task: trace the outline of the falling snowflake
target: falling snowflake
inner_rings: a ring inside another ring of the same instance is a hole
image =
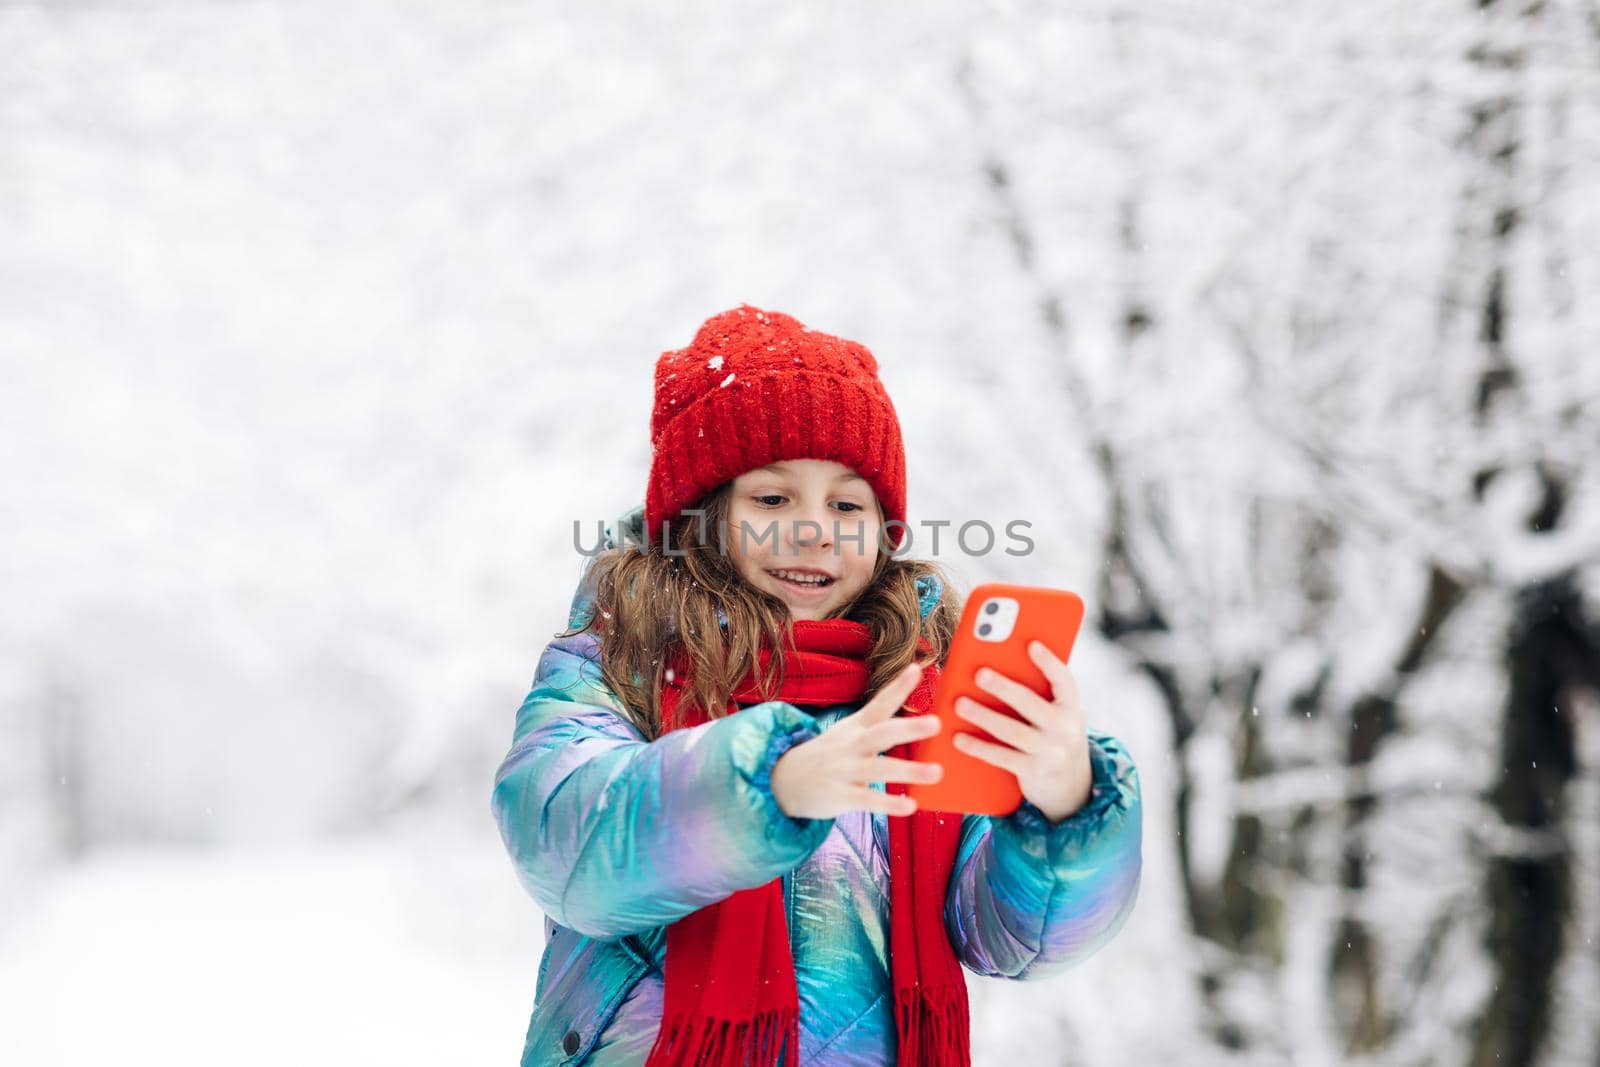
[[[704,431],[703,427],[698,430],[697,437],[704,438]]]
[[[719,387],[725,387],[734,381],[736,374],[731,372],[719,385]]]
[[[718,355],[708,360],[707,367],[713,370],[717,370],[722,368],[724,361],[724,356]]]
[[[672,668],[667,668],[665,672],[665,679],[669,684],[675,681],[675,673]]]

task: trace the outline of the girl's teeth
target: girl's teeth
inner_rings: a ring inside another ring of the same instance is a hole
[[[775,572],[776,576],[784,580],[804,584],[818,585],[827,583],[828,579],[820,577],[808,577],[793,575],[786,572]]]

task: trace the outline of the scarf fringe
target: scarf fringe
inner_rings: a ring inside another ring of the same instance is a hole
[[[897,991],[896,999],[897,1025],[900,1042],[897,1052],[897,1067],[921,1067],[928,1064],[970,1064],[970,1033],[964,986],[958,989],[950,986],[931,988],[919,986]]]
[[[646,1060],[647,1067],[744,1067],[748,1064],[774,1064],[786,1036],[792,1038],[783,1049],[785,1063],[792,1067],[797,1064],[798,1014],[796,1008],[782,1008],[758,1014],[750,1019],[735,1020],[679,1015],[670,1020],[663,1018],[657,1040]]]

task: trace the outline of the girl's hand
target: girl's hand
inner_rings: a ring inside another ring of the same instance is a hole
[[[1021,715],[1021,721],[964,696],[956,699],[955,712],[1006,744],[998,744],[960,733],[952,740],[955,748],[1016,774],[1022,794],[1055,823],[1077,811],[1090,797],[1093,777],[1084,714],[1071,670],[1040,641],[1031,641],[1027,651],[1051,683],[1052,699],[1046,700],[1030,688],[990,668],[979,669],[975,681]]]
[[[935,714],[896,715],[920,678],[922,667],[914,662],[863,706],[817,736],[793,746],[773,764],[771,787],[780,808],[790,816],[804,818],[830,818],[855,809],[910,816],[917,808],[914,798],[871,789],[870,782],[937,782],[943,774],[942,764],[881,756],[882,752],[905,742],[932,737],[942,726]]]

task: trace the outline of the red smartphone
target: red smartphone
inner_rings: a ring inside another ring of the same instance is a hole
[[[968,596],[935,692],[932,710],[944,724],[938,735],[911,743],[911,759],[941,763],[945,771],[939,783],[907,783],[903,789],[924,810],[993,815],[1011,814],[1023,801],[1015,774],[954,748],[953,737],[962,732],[998,744],[1002,742],[955,712],[955,699],[965,695],[1006,715],[1021,719],[1020,714],[974,681],[976,672],[985,665],[1021,683],[1050,700],[1052,686],[1027,651],[1030,641],[1039,640],[1064,662],[1068,660],[1084,615],[1084,601],[1071,591],[1007,583],[983,583]]]

